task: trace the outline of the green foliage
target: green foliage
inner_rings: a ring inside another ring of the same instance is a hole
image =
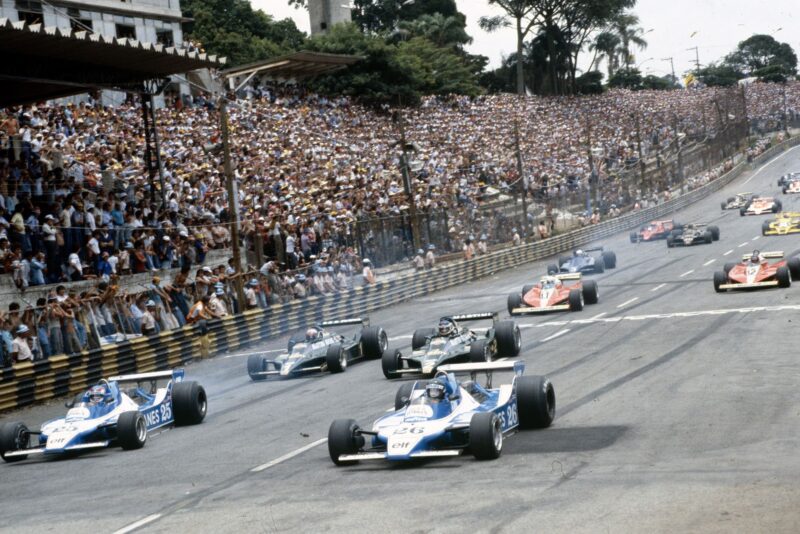
[[[602,81],[604,75],[599,71],[589,71],[576,78],[576,92],[583,95],[594,94],[602,94],[603,90]]]
[[[736,50],[725,58],[724,63],[747,76],[758,76],[756,72],[770,66],[781,66],[786,74],[795,74],[797,66],[797,57],[789,44],[776,41],[771,35],[754,35],[739,44]]]
[[[702,83],[708,86],[718,86],[723,87],[735,85],[739,79],[745,77],[742,73],[730,65],[724,63],[713,63],[699,70],[696,76]]]
[[[662,77],[656,76],[651,74],[646,76],[642,80],[641,86],[643,89],[662,90],[668,90],[675,89],[676,87],[670,74]]]
[[[609,87],[619,87],[631,89],[641,89],[643,81],[640,71],[635,68],[619,68],[609,80],[608,83]]]
[[[181,3],[184,16],[195,20],[184,25],[184,32],[187,39],[200,42],[208,53],[228,57],[228,65],[232,66],[264,59],[300,49],[305,41],[305,35],[299,31],[293,21],[289,19],[277,21],[260,10],[254,10],[247,0],[185,0]]]
[[[754,71],[753,75],[758,77],[758,80],[764,82],[775,82],[782,83],[787,81],[789,74],[790,74],[785,66],[781,64],[773,64]]]

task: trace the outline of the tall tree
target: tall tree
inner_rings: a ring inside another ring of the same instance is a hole
[[[460,49],[464,45],[472,42],[472,38],[467,34],[463,22],[456,16],[445,16],[439,12],[432,15],[423,15],[416,19],[411,21],[401,21],[398,25],[399,29],[403,30],[412,36],[424,37],[439,47],[452,47]]]
[[[772,36],[756,34],[739,43],[736,50],[725,58],[724,63],[737,71],[741,72],[746,76],[756,75],[756,71],[773,66],[780,66],[789,74],[795,74],[797,66],[797,57],[789,44],[776,41]]]
[[[618,15],[611,20],[611,28],[617,35],[621,41],[620,50],[620,54],[625,65],[629,70],[633,57],[630,47],[635,46],[640,49],[647,48],[647,41],[643,38],[644,32],[639,25],[639,17],[631,13],[625,12]]]
[[[589,68],[590,72],[595,65],[595,61],[600,62],[605,60],[607,65],[608,79],[612,78],[618,62],[617,55],[621,42],[618,36],[614,33],[608,31],[604,31],[597,34],[594,41],[590,46],[590,50],[594,51],[595,55]]]
[[[501,28],[511,27],[513,19],[515,25],[517,42],[516,57],[521,59],[524,55],[524,43],[525,39],[538,22],[538,12],[536,8],[536,0],[488,0],[490,5],[495,5],[504,10],[506,14],[492,17],[481,17],[479,21],[480,27],[489,32],[495,31]],[[525,95],[524,70],[523,61],[516,61],[516,88],[519,95]]]

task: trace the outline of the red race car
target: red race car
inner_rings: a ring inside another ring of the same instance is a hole
[[[673,220],[663,220],[659,221],[653,221],[643,226],[637,231],[631,232],[630,237],[631,242],[635,243],[643,241],[651,241],[659,239],[666,239],[671,233],[673,229],[680,228],[680,225],[676,225]]]
[[[724,266],[724,271],[715,272],[713,281],[715,292],[724,292],[728,290],[773,287],[786,288],[790,286],[792,278],[800,279],[800,258],[795,257],[783,260],[784,252],[760,252],[756,249],[752,254],[743,256],[742,263],[729,263]],[[782,259],[771,264],[767,259]]]
[[[513,293],[509,295],[507,303],[510,316],[517,315],[567,310],[572,311],[581,311],[585,304],[596,304],[599,300],[599,293],[597,283],[592,280],[581,281],[581,273],[569,273],[571,274],[550,275],[542,277],[539,283],[524,286],[521,293]],[[573,284],[564,284],[563,280],[578,280]]]

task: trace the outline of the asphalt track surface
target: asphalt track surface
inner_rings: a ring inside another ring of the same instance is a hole
[[[602,300],[582,312],[520,317],[527,373],[550,376],[558,397],[557,417],[551,429],[522,432],[507,438],[500,459],[481,463],[468,456],[406,465],[370,462],[340,469],[331,464],[324,439],[332,419],[349,416],[366,425],[390,408],[400,380],[386,381],[376,360],[351,365],[344,374],[252,383],[245,372],[246,352],[282,350],[286,337],[188,366],[186,378],[201,381],[209,395],[209,415],[202,425],[152,434],[145,448],[132,452],[110,449],[64,460],[40,460],[0,465],[1,530],[49,532],[119,531],[172,532],[519,532],[526,531],[585,532],[717,531],[800,532],[800,460],[797,326],[800,321],[800,281],[789,288],[716,295],[712,286],[712,271],[754,249],[800,252],[799,237],[761,237],[762,217],[740,217],[737,211],[720,212],[720,201],[741,190],[782,196],[784,209],[800,211],[800,196],[779,195],[777,176],[800,167],[800,148],[781,156],[755,172],[746,173],[724,190],[675,215],[678,222],[704,221],[719,225],[722,239],[710,245],[668,249],[664,242],[630,244],[627,233],[599,242],[617,253],[619,267],[596,276]],[[370,320],[388,330],[392,346],[408,350],[412,331],[451,313],[499,310],[505,316],[506,296],[543,273],[545,260],[374,313]],[[53,403],[2,416],[2,421],[23,420],[33,427],[65,410]]]

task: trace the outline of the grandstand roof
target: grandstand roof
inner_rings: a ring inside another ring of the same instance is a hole
[[[114,89],[133,90],[145,81],[202,68],[220,68],[226,63],[225,59],[203,53],[123,38],[115,38],[94,33],[16,22],[0,17],[0,108],[83,93],[93,89]]]
[[[230,68],[221,73],[228,78],[256,74],[268,74],[275,79],[302,79],[335,72],[364,59],[360,56],[332,54],[306,51],[298,52]]]

